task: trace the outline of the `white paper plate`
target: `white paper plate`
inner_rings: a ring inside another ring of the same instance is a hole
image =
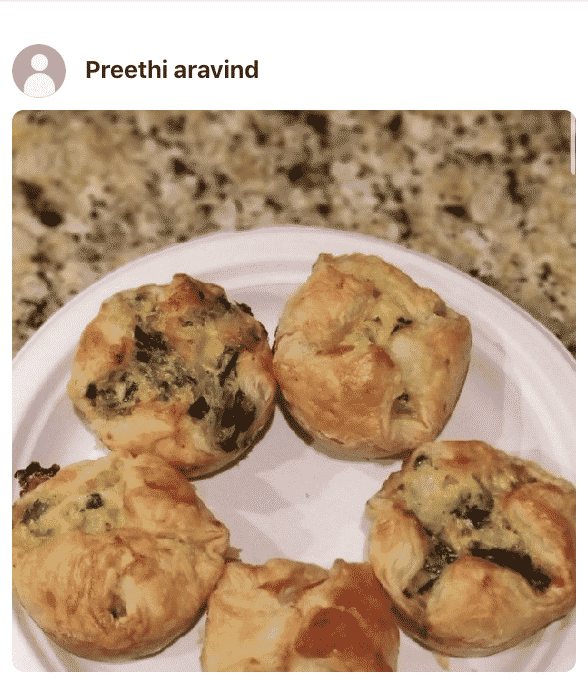
[[[535,461],[575,482],[575,362],[555,337],[523,311],[496,292],[447,265],[394,244],[351,233],[299,227],[276,227],[264,230],[217,234],[176,246],[131,262],[84,291],[58,312],[33,336],[15,359],[13,367],[13,472],[36,460],[45,466],[66,464],[103,455],[92,436],[75,417],[65,392],[75,348],[82,330],[96,314],[102,301],[117,291],[147,283],[166,283],[178,271],[223,285],[232,299],[249,304],[272,335],[287,296],[306,279],[319,253],[373,253],[400,267],[418,282],[438,292],[448,304],[471,319],[474,343],[470,370],[460,401],[441,439],[480,439],[509,452]],[[278,411],[270,431],[246,459],[232,469],[197,483],[198,493],[219,519],[230,528],[232,544],[242,549],[243,560],[259,564],[272,557],[288,557],[330,567],[334,559],[365,560],[367,527],[364,505],[396,465],[337,460],[321,455],[297,438]],[[107,664],[84,661],[51,644],[16,602],[13,629],[15,667],[25,671],[200,671],[199,654],[204,620],[160,655],[133,663]],[[481,670],[570,670],[575,662],[575,618],[573,612],[514,649],[485,659],[450,659],[447,665],[402,635],[399,671]],[[14,480],[14,498],[19,490]]]

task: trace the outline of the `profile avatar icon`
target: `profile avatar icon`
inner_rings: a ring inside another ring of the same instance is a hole
[[[17,87],[28,96],[36,98],[42,98],[54,94],[61,86],[65,78],[66,69],[63,59],[57,51],[49,46],[41,44],[35,44],[26,48],[18,54],[13,64],[13,77]]]
[[[51,95],[55,92],[55,83],[49,75],[41,73],[48,67],[48,61],[45,55],[39,53],[34,56],[31,61],[31,65],[37,72],[29,76],[24,85],[24,94],[35,97],[44,97]]]

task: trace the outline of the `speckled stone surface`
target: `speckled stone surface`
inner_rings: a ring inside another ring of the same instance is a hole
[[[494,287],[544,324],[575,354],[575,179],[570,166],[570,113],[559,111],[330,111],[60,112],[22,111],[13,118],[13,350],[15,354],[48,317],[80,291],[122,264],[172,244],[229,228],[246,231],[254,227],[295,224],[347,230],[386,239],[437,258]]]

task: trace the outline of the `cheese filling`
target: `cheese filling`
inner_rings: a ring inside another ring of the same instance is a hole
[[[14,543],[26,548],[33,548],[48,539],[55,538],[79,529],[89,534],[98,534],[123,526],[125,520],[121,493],[112,487],[99,492],[81,493],[73,498],[69,496],[61,500],[55,496],[34,500],[25,510],[20,521],[13,531]]]
[[[256,404],[240,389],[237,377],[237,369],[241,348],[230,345],[222,346],[218,338],[210,337],[203,345],[202,363],[196,362],[189,369],[181,359],[171,353],[163,333],[136,325],[135,330],[135,349],[132,361],[126,364],[124,368],[112,370],[105,380],[91,382],[86,388],[86,397],[105,419],[132,413],[136,405],[154,400],[163,403],[171,402],[185,408],[186,413],[195,423],[202,422],[206,427],[211,428],[218,447],[228,453],[243,449],[251,443],[251,435],[247,433],[257,417]]]
[[[412,512],[423,527],[429,538],[429,549],[422,567],[404,592],[408,598],[425,594],[430,591],[446,567],[462,555],[470,554],[509,569],[520,574],[536,592],[544,592],[551,584],[550,576],[534,563],[527,552],[524,539],[495,508],[492,491],[475,474],[462,476],[458,480],[450,475],[445,468],[436,468],[431,458],[420,454],[413,462],[414,471],[407,474],[399,488],[406,509]],[[511,479],[513,486],[520,482],[524,472],[516,472]],[[528,476],[525,481],[536,481]]]

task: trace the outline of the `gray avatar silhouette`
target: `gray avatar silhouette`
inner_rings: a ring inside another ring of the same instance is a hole
[[[35,44],[23,49],[17,56],[13,64],[13,78],[19,89],[28,96],[36,98],[42,98],[52,95],[60,88],[64,81],[66,72],[65,63],[62,57],[56,50],[49,46],[41,44]]]
[[[34,97],[45,97],[55,92],[55,83],[48,75],[41,73],[48,67],[48,61],[45,55],[38,53],[31,60],[31,65],[37,72],[28,77],[24,85],[24,94]]]

